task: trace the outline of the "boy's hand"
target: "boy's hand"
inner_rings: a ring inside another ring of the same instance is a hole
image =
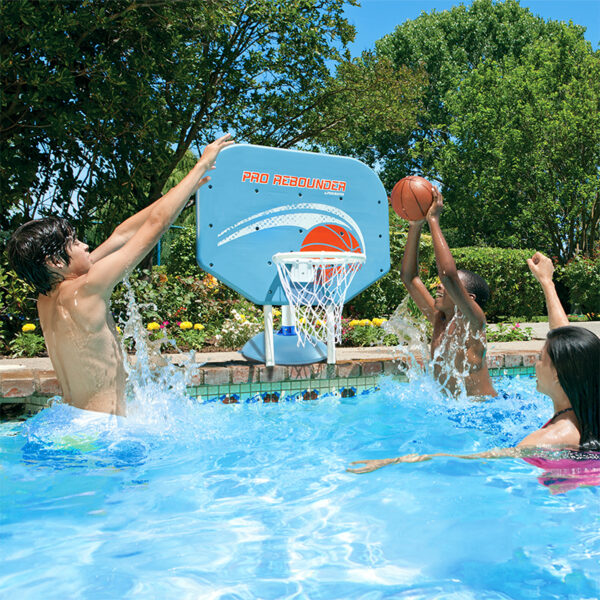
[[[527,259],[527,263],[531,272],[540,283],[540,284],[552,281],[554,269],[554,266],[551,259],[539,252],[536,252],[531,259]]]
[[[427,221],[429,222],[432,220],[438,220],[441,213],[443,209],[443,198],[437,186],[432,186],[433,196],[433,201],[430,207],[426,216]]]
[[[205,148],[199,161],[205,164],[206,170],[212,169],[219,153],[222,149],[235,143],[229,133],[208,144]]]

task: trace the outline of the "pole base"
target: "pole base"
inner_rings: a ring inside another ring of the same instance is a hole
[[[303,346],[298,344],[298,337],[296,333],[280,332],[273,336],[275,364],[282,365],[298,365],[309,364],[323,361],[327,359],[327,347],[322,341],[315,341],[315,347],[308,340]],[[265,352],[264,333],[261,332],[253,337],[245,344],[241,350],[241,354],[247,359],[258,362],[265,363]]]

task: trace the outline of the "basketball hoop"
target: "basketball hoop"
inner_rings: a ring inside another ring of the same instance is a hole
[[[331,345],[341,341],[342,332],[341,325],[341,316],[347,291],[354,276],[366,259],[365,254],[354,252],[311,251],[276,253],[272,258],[277,267],[281,283],[291,308],[298,337],[298,343],[304,345],[307,340],[314,345],[318,339]]]

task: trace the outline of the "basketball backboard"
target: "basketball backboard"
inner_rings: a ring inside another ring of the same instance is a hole
[[[199,266],[256,304],[284,305],[288,303],[272,258],[275,253],[308,250],[339,250],[364,253],[367,259],[354,278],[346,297],[346,302],[384,275],[390,268],[388,202],[383,186],[375,172],[356,159],[316,153],[239,144],[224,149],[219,155],[209,184],[202,187],[197,194],[197,259]]]

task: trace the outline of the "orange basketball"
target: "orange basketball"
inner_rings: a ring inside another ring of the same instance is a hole
[[[433,195],[432,184],[422,177],[416,176],[407,176],[396,183],[391,194],[391,203],[394,210],[401,218],[412,221],[424,219],[433,201]]]

